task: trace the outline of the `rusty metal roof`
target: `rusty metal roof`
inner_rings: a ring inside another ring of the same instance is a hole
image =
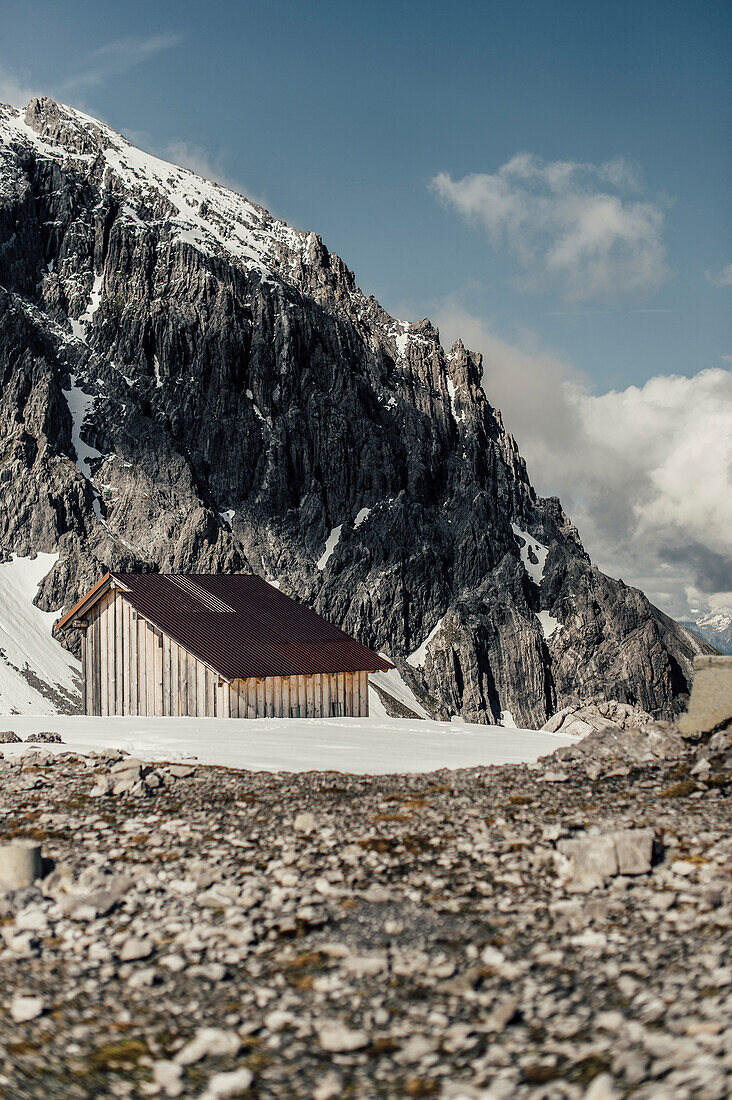
[[[243,574],[139,574],[111,573],[110,578],[140,615],[161,629],[191,653],[228,680],[251,677],[309,675],[324,673],[388,670],[392,665],[308,608],[287,596],[259,576]],[[73,617],[73,608],[58,625],[63,625]],[[87,595],[78,605],[90,606]],[[99,596],[107,589],[100,584]]]

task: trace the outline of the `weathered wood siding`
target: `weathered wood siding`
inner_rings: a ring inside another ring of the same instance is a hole
[[[110,590],[89,610],[82,656],[84,712],[88,715],[178,716],[254,718],[259,717],[291,717],[368,716],[368,672],[237,680],[229,684],[153,624],[140,617],[119,591]]]
[[[140,616],[118,591],[111,590],[90,609],[82,656],[84,683],[84,712],[89,715],[189,716],[212,717],[219,713],[218,703],[222,697],[218,674],[188,653],[166,634]]]
[[[368,717],[368,672],[357,672],[304,676],[233,680],[229,687],[230,717],[305,717],[310,718],[339,716]]]

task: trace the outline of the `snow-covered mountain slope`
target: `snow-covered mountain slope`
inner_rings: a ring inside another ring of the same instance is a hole
[[[683,626],[717,649],[720,653],[732,655],[732,614],[721,610],[699,615],[695,619],[681,621]]]
[[[47,715],[78,710],[80,702],[80,663],[56,641],[51,632],[57,612],[44,612],[34,605],[39,585],[58,560],[58,554],[41,553],[33,560],[14,557],[0,565],[0,715],[29,713]]]
[[[135,149],[107,127],[79,112],[42,98],[24,111],[0,106],[0,480],[13,491],[0,492],[0,549],[9,554],[59,553],[59,559],[39,588],[39,607],[66,606],[108,568],[257,572],[311,606],[373,649],[387,652],[399,668],[399,691],[431,715],[492,724],[509,711],[518,725],[537,728],[557,709],[582,699],[618,699],[664,717],[683,704],[696,654],[705,644],[650,605],[643,594],[603,575],[592,565],[558,500],[537,498],[517,446],[482,389],[482,361],[458,342],[447,352],[429,320],[410,323],[393,318],[359,289],[351,270],[313,233],[295,231],[243,197]]]
[[[210,255],[221,254],[269,274],[279,266],[282,247],[305,257],[310,235],[292,229],[249,200],[182,167],[168,163],[138,149],[113,130],[80,111],[65,107],[55,109],[42,100],[26,122],[26,113],[5,107],[0,116],[0,142],[7,147],[20,142],[39,156],[88,174],[97,181],[102,190],[121,199],[119,218],[133,230],[156,224],[164,230],[167,241],[188,243]]]

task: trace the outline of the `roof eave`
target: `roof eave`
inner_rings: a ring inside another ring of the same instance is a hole
[[[59,620],[55,627],[56,631],[66,629],[73,619],[84,616],[88,611],[105,593],[112,583],[112,573],[108,572]]]

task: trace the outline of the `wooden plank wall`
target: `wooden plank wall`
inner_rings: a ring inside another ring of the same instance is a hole
[[[293,677],[269,677],[262,679],[234,680],[230,686],[230,717],[330,717],[335,714],[357,717],[368,717],[368,672],[359,672]]]
[[[230,684],[221,682],[218,674],[198,660],[167,635],[138,615],[119,591],[109,591],[90,609],[83,651],[84,711],[89,715],[189,716],[208,717],[291,717],[368,716],[368,672],[237,680]]]
[[[110,591],[90,610],[83,652],[83,666],[85,678],[84,709],[88,715],[190,716],[211,717],[216,716],[225,697],[219,686],[219,675],[188,653],[167,635],[138,615],[119,592]]]

